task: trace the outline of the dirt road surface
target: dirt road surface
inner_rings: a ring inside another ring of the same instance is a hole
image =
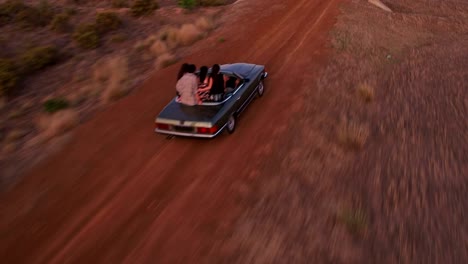
[[[256,182],[268,179],[268,172],[257,173],[257,167],[281,156],[274,148],[277,139],[288,135],[288,122],[291,114],[301,109],[300,84],[304,73],[303,66],[317,70],[326,63],[326,39],[338,10],[338,0],[260,0],[256,1],[240,1],[231,7],[225,19],[225,27],[215,32],[213,36],[199,43],[199,47],[193,55],[183,59],[199,65],[243,61],[265,65],[270,74],[265,96],[254,101],[239,121],[236,133],[230,136],[224,134],[214,140],[200,140],[177,138],[169,140],[153,133],[153,118],[174,95],[174,81],[178,64],[155,74],[135,93],[111,106],[75,131],[71,142],[61,151],[33,170],[13,190],[1,195],[0,257],[4,263],[220,263],[224,254],[218,245],[229,232],[233,222],[248,203],[246,199]],[[216,40],[222,37],[228,41],[222,43]]]

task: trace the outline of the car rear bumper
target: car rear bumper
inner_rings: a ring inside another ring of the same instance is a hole
[[[213,138],[220,134],[224,129],[226,125],[225,125],[215,133],[213,134],[206,134],[190,133],[173,131],[167,130],[163,130],[156,128],[155,131],[157,133],[169,135],[178,136],[190,137],[203,138]]]

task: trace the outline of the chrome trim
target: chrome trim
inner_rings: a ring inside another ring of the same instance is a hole
[[[159,123],[164,124],[181,126],[185,126],[204,127],[211,127],[212,125],[212,123],[210,122],[196,121],[185,121],[184,119],[184,124],[180,124],[181,120],[170,119],[162,118],[157,117],[155,120],[155,123]]]
[[[205,138],[213,138],[215,137],[223,131],[227,124],[227,123],[222,127],[214,134],[204,134],[190,133],[178,132],[165,130],[161,130],[157,128],[154,131],[158,133],[163,134],[178,136],[192,137]]]

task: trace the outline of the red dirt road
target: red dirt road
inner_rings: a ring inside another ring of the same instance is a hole
[[[200,140],[177,138],[169,140],[153,133],[153,119],[174,94],[174,82],[177,65],[156,73],[141,89],[110,107],[76,130],[72,142],[59,153],[32,171],[13,190],[1,195],[0,258],[5,263],[213,263],[221,261],[225,255],[218,242],[228,236],[233,222],[248,202],[245,198],[253,190],[252,186],[268,179],[268,173],[258,173],[257,166],[268,164],[270,157],[282,155],[275,151],[277,139],[288,135],[287,122],[291,114],[301,110],[300,86],[304,73],[301,66],[313,64],[317,69],[324,64],[326,57],[326,37],[337,13],[338,0],[260,0],[256,1],[241,1],[230,7],[224,27],[208,39],[198,44],[200,51],[185,59],[198,65],[242,61],[266,65],[270,75],[265,96],[254,101],[239,121],[236,133],[230,136],[224,134],[214,140]],[[219,36],[227,39],[226,43],[217,43]]]

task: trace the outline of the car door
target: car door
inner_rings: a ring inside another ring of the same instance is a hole
[[[238,77],[241,83],[240,83],[238,87],[234,92],[233,96],[236,101],[236,112],[240,112],[244,110],[248,103],[249,97],[251,93],[249,87],[250,89],[250,81],[246,81],[246,80],[237,76],[235,77]]]

